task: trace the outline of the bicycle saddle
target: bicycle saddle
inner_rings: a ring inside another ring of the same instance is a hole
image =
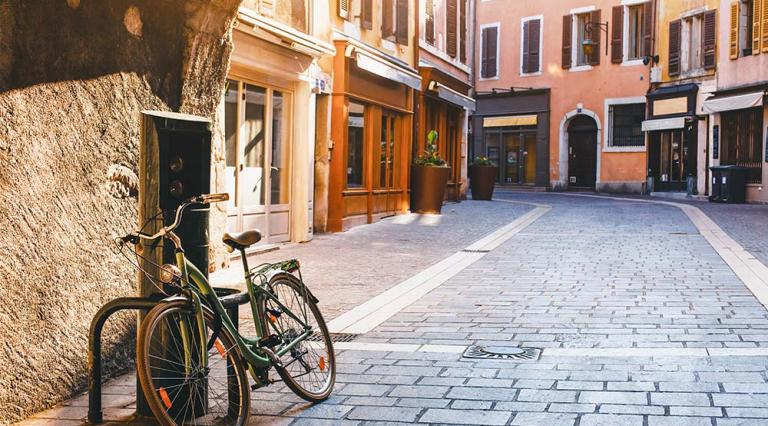
[[[222,237],[223,243],[234,249],[241,250],[245,249],[261,240],[262,236],[260,230],[249,230],[241,233],[224,233],[223,238]]]

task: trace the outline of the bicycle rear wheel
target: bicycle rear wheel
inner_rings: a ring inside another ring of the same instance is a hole
[[[148,405],[158,421],[163,425],[244,425],[249,414],[250,398],[250,389],[244,362],[232,336],[223,328],[218,332],[217,339],[213,340],[214,315],[204,308],[207,343],[214,342],[207,353],[208,362],[204,366],[200,354],[200,335],[195,315],[190,302],[185,299],[159,304],[149,312],[142,322],[138,340],[137,374]],[[188,343],[183,344],[182,334]]]
[[[320,311],[302,284],[295,276],[288,274],[278,274],[270,280],[269,286],[272,292],[283,305],[302,321],[311,326],[313,332],[309,339],[303,340],[281,356],[282,367],[274,366],[277,372],[286,384],[296,395],[310,402],[321,402],[329,397],[335,383],[335,357],[332,342],[324,320]],[[305,331],[302,325],[288,315],[273,301],[267,298],[263,302],[262,330],[277,336],[280,343],[272,348],[276,353],[292,342]]]

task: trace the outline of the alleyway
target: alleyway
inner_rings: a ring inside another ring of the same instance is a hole
[[[271,253],[265,258],[299,256],[335,331],[364,330],[350,342],[338,343],[338,376],[335,394],[324,404],[309,406],[279,386],[253,392],[252,424],[355,424],[377,422],[538,425],[755,425],[768,423],[768,311],[744,284],[738,256],[726,259],[700,231],[705,223],[695,223],[677,206],[573,195],[501,193],[493,203],[468,202],[446,206],[445,223],[426,228],[429,218],[401,217]],[[721,209],[709,215],[737,242],[765,262],[764,246],[768,206],[730,206],[730,215]],[[539,359],[476,359],[462,356],[469,345],[496,347],[522,346],[541,350]],[[115,419],[132,412],[131,374],[107,385],[108,415]],[[42,414],[24,424],[80,424],[86,399],[81,396],[68,405]],[[424,282],[407,279],[452,254],[458,259]],[[350,309],[389,289],[393,297],[381,307],[373,302],[351,314]],[[464,249],[486,234],[513,223],[482,246]],[[338,264],[323,263],[331,248],[346,260]],[[456,232],[436,248],[429,238]],[[360,317],[363,325],[347,324],[346,319]],[[739,225],[724,223],[731,216],[739,218]],[[708,211],[710,205],[692,204]],[[411,282],[407,289],[397,282]],[[373,287],[360,287],[368,280]]]

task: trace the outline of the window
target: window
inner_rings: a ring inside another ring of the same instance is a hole
[[[393,41],[399,44],[408,44],[409,24],[409,16],[408,0],[381,0],[382,10],[382,37],[388,40]]]
[[[360,24],[362,28],[369,30],[373,29],[373,0],[361,0],[361,5]]]
[[[588,65],[588,59],[582,47],[583,43],[586,39],[586,27],[590,22],[590,14],[581,14],[576,16],[577,34],[576,43],[574,47],[576,54],[576,65],[579,66]]]
[[[637,103],[633,104],[613,104],[609,105],[609,124],[608,147],[645,147],[644,133],[641,128],[642,123],[645,118],[645,103]]]
[[[762,107],[742,110],[730,111],[721,113],[721,138],[720,165],[737,165],[747,168],[747,183],[762,183],[762,140],[763,112]]]
[[[676,76],[682,74],[694,74],[703,70],[715,69],[716,65],[716,10],[706,12],[673,21],[669,23],[669,58],[668,71],[670,76]]]
[[[434,5],[434,0],[426,0],[425,11],[425,41],[431,45],[435,45],[435,38]]]
[[[524,74],[536,73],[541,71],[541,59],[542,29],[541,27],[542,17],[533,17],[531,18],[523,18],[521,28],[522,32],[521,43],[521,73]]]
[[[628,23],[627,28],[627,60],[633,60],[642,59],[645,54],[643,47],[644,27],[644,5],[629,6],[627,10]]]
[[[729,37],[730,49],[730,58],[735,59],[743,56],[756,55],[762,52],[768,52],[768,0],[735,0],[730,5],[730,33]]]
[[[308,23],[310,6],[306,0],[244,0],[243,6],[257,12],[262,15],[272,18],[295,29],[308,34],[310,30]],[[339,9],[340,16],[343,12],[343,8],[349,6],[349,0],[340,0]]]
[[[494,78],[498,76],[498,54],[499,50],[498,37],[498,33],[499,29],[498,24],[481,28],[481,78]]]
[[[599,65],[600,61],[601,51],[600,45],[601,29],[592,26],[591,24],[601,22],[600,14],[600,10],[590,11],[592,12],[564,15],[563,21],[562,64],[563,69],[569,69],[573,66],[580,67],[585,67],[591,65]],[[591,53],[587,55],[584,48],[584,42],[589,39],[593,47]]]
[[[347,188],[362,188],[363,184],[364,133],[364,113],[365,109],[364,105],[354,102],[350,102],[349,106],[348,125],[347,156]]]

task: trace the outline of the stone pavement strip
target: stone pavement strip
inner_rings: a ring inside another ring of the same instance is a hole
[[[253,392],[253,424],[375,424],[408,423],[516,425],[768,425],[768,351],[768,313],[678,207],[550,194],[500,194],[509,200],[551,205],[553,209],[490,252],[353,342],[371,347],[338,350],[338,384],[331,399],[311,407],[278,385]],[[477,359],[441,349],[469,345],[534,347],[545,349],[539,360]],[[110,418],[119,419],[132,409],[132,374],[116,378],[105,387]],[[25,424],[69,424],[80,424],[85,397],[78,397],[52,411],[37,415]],[[516,209],[513,219],[531,208],[508,202],[491,202],[487,206]],[[757,356],[708,356],[730,349],[751,349]],[[391,285],[377,285],[376,295],[409,274],[390,278]],[[443,258],[466,244],[440,249]],[[357,275],[357,268],[350,268],[346,274]],[[357,305],[366,299],[355,295]],[[300,248],[308,252],[314,243]],[[428,242],[414,252],[426,250]]]

